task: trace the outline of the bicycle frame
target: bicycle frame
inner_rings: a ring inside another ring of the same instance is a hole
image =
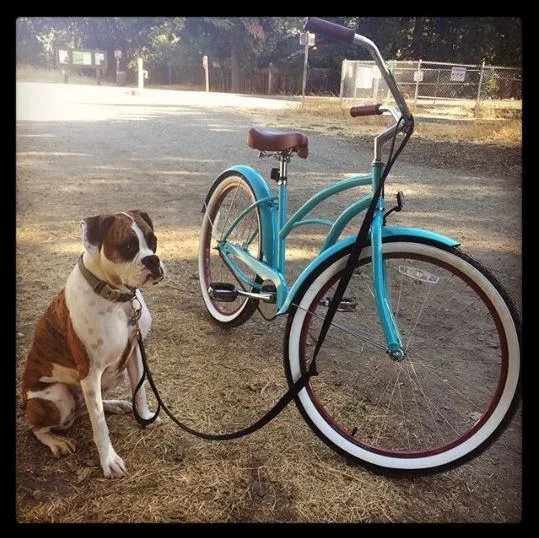
[[[318,192],[308,200],[287,220],[287,184],[281,184],[277,195],[272,194],[268,188],[264,196],[244,210],[228,227],[224,232],[219,245],[221,255],[232,271],[243,281],[251,287],[260,287],[257,283],[248,278],[238,267],[233,259],[237,258],[264,279],[273,281],[276,287],[276,301],[278,314],[284,314],[283,308],[287,302],[289,291],[286,280],[286,238],[296,227],[316,224],[328,227],[329,232],[320,250],[320,254],[335,244],[342,231],[349,221],[367,208],[372,198],[372,194],[366,195],[345,209],[335,221],[317,218],[305,218],[313,209],[332,196],[352,188],[373,183],[374,171],[342,180],[332,184]],[[260,208],[262,217],[263,237],[264,241],[263,248],[263,260],[259,260],[250,255],[247,250],[226,241],[231,232],[239,222],[252,212],[256,208]],[[251,168],[251,183],[261,177]],[[241,167],[241,171],[245,174],[245,167]]]
[[[276,288],[276,298],[277,316],[287,313],[293,301],[293,297],[303,282],[327,257],[344,248],[348,248],[355,240],[354,236],[339,240],[340,235],[348,223],[355,217],[366,210],[372,199],[372,193],[365,195],[344,209],[334,221],[317,218],[308,218],[308,214],[328,198],[350,189],[371,184],[373,193],[376,188],[383,169],[383,163],[373,163],[370,173],[357,175],[333,183],[316,193],[301,206],[291,217],[287,219],[287,183],[280,184],[277,195],[271,192],[265,179],[255,170],[246,166],[235,166],[224,171],[223,175],[233,171],[241,173],[250,184],[258,199],[249,206],[226,228],[219,242],[218,249],[223,259],[238,278],[248,286],[260,289],[260,284],[249,278],[238,266],[235,260],[240,261],[264,280],[272,281]],[[459,245],[456,241],[436,233],[414,228],[388,227],[384,225],[384,200],[382,196],[378,202],[370,232],[370,240],[372,249],[374,294],[377,308],[388,348],[392,350],[401,346],[400,334],[391,310],[387,291],[385,269],[382,259],[382,242],[387,237],[407,236],[454,246]],[[303,271],[289,289],[286,279],[286,240],[292,230],[305,225],[321,225],[330,229],[317,256]],[[232,230],[256,208],[260,210],[262,233],[262,259],[257,259],[248,252],[245,244],[241,246],[226,241]]]

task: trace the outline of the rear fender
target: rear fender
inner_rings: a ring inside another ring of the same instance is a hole
[[[274,248],[277,231],[277,225],[272,208],[273,204],[272,199],[273,195],[267,183],[261,174],[249,166],[241,165],[235,165],[225,170],[215,179],[207,195],[201,212],[204,213],[210,198],[221,181],[232,175],[240,175],[248,183],[254,194],[257,201],[267,199],[267,203],[261,203],[259,206],[262,231],[262,260],[269,265],[273,265],[274,261]]]

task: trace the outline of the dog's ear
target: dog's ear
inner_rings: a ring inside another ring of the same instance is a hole
[[[104,235],[106,232],[112,225],[115,219],[113,215],[100,215],[85,218],[80,222],[81,237],[84,247],[89,254],[93,256],[97,256],[101,247]]]
[[[152,231],[154,230],[153,225],[153,223],[151,219],[147,213],[138,209],[134,209],[127,212],[139,215],[150,227]]]

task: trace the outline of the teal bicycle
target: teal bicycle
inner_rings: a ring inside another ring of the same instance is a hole
[[[509,296],[492,272],[459,248],[459,242],[432,231],[407,227],[392,227],[387,224],[389,214],[403,206],[402,192],[397,195],[397,205],[386,211],[383,184],[389,170],[413,131],[413,118],[396,83],[374,43],[351,30],[314,17],[306,21],[306,29],[364,47],[370,52],[393,96],[396,106],[377,104],[351,108],[352,117],[388,113],[395,121],[375,137],[371,171],[335,182],[308,199],[291,217],[287,213],[288,166],[292,156],[308,157],[308,138],[299,132],[251,128],[247,145],[278,160],[279,166],[273,169],[270,178],[276,182],[275,194],[261,174],[245,164],[228,168],[215,180],[205,200],[199,248],[199,272],[202,297],[212,318],[221,325],[235,327],[247,321],[262,304],[265,319],[288,315],[284,347],[284,367],[290,387],[311,368],[314,374],[294,398],[298,409],[313,431],[329,446],[351,460],[383,471],[434,472],[459,465],[482,452],[501,434],[518,407],[521,364],[519,316]],[[286,281],[286,239],[299,225],[326,225],[328,232],[320,251],[292,284]],[[336,194],[365,185],[372,186],[370,193],[352,202],[335,220],[308,218],[313,209]],[[365,216],[359,236],[340,237],[351,220],[365,211]],[[391,143],[386,162],[382,157],[383,146]]]

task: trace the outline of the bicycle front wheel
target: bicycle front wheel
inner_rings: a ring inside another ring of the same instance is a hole
[[[244,211],[256,201],[256,196],[249,184],[240,173],[232,172],[222,178],[215,187],[207,203],[204,213],[199,244],[199,277],[202,295],[208,311],[214,320],[220,324],[232,327],[240,325],[249,319],[257,308],[257,301],[240,295],[233,302],[220,302],[210,296],[208,290],[210,284],[217,282],[229,283],[248,291],[252,291],[252,287],[245,284],[236,274],[221,255],[217,247],[228,229]],[[226,240],[247,251],[256,258],[261,259],[262,232],[259,208],[254,208],[238,221]],[[261,282],[260,278],[242,263],[238,262],[237,268],[245,277],[253,282]]]
[[[520,374],[520,326],[515,308],[504,289],[488,269],[458,249],[422,243],[409,238],[383,244],[390,305],[400,331],[406,354],[402,361],[392,360],[388,354],[375,306],[371,275],[370,247],[364,249],[316,361],[318,373],[296,397],[296,404],[308,424],[325,443],[350,459],[382,471],[433,472],[453,467],[477,455],[500,435],[517,406]],[[349,248],[327,260],[306,282],[295,298],[288,320],[285,341],[285,369],[290,384],[308,369],[320,329],[350,252]]]

